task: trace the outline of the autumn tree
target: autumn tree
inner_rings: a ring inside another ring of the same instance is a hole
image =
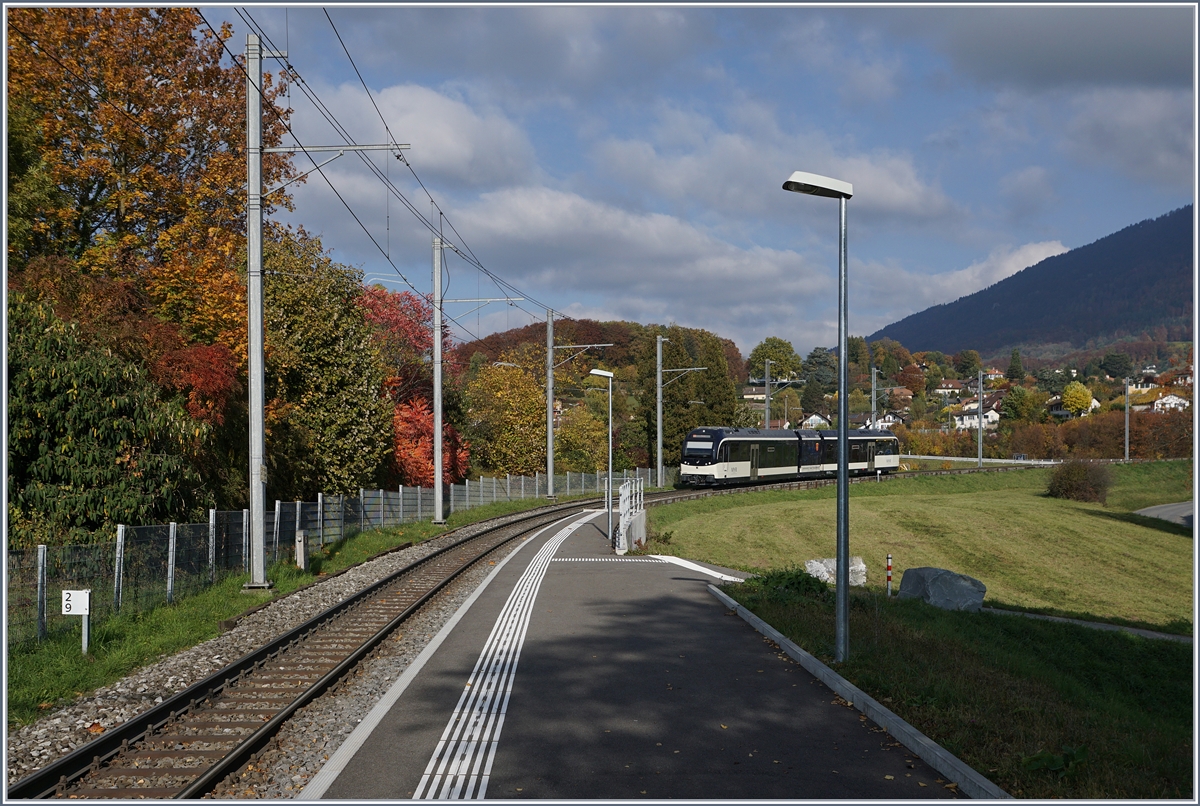
[[[562,415],[555,439],[556,470],[592,473],[603,472],[607,466],[607,442],[606,423],[592,414],[585,404],[569,407]]]
[[[545,350],[528,345],[502,354],[497,364],[484,366],[466,388],[466,396],[471,438],[478,466],[500,473],[519,475],[531,475],[546,468],[546,401],[544,389],[539,381],[539,370],[544,372]]]
[[[980,355],[976,350],[963,350],[956,354],[953,360],[954,364],[954,368],[959,378],[966,379],[974,378],[982,366]]]
[[[375,486],[385,473],[393,440],[393,407],[383,388],[387,375],[372,329],[358,300],[361,293],[361,272],[333,261],[314,237],[270,227],[264,242],[264,264],[268,274],[264,284],[266,416],[269,497],[309,500],[319,491],[355,494],[361,486]]]
[[[913,392],[914,396],[918,394],[924,394],[926,389],[926,377],[924,372],[915,364],[910,364],[904,367],[897,378],[898,383]]]
[[[1091,391],[1079,381],[1072,381],[1063,388],[1062,395],[1063,407],[1073,415],[1078,417],[1089,410],[1093,397]]]
[[[433,487],[435,480],[433,411],[428,401],[421,397],[416,397],[395,407],[393,417],[393,459],[400,483],[412,486]],[[448,485],[467,477],[470,467],[469,447],[454,428],[443,421],[443,484]]]
[[[790,342],[778,337],[768,336],[752,350],[748,359],[748,369],[751,377],[760,378],[765,377],[766,359],[772,360],[771,375],[773,379],[789,378],[802,372],[802,363]]]
[[[230,27],[211,32],[195,10],[186,8],[59,8],[10,8],[8,15],[8,93],[10,108],[17,110],[18,173],[8,185],[18,193],[7,211],[20,236],[9,242],[9,258],[21,265],[36,255],[61,254],[77,260],[86,271],[136,278],[139,290],[149,295],[159,318],[178,324],[186,341],[224,344],[245,361],[245,296],[239,250],[244,239],[245,129],[245,77],[240,67],[223,58]],[[279,144],[288,112],[275,104],[282,86],[265,79],[263,145]],[[288,156],[264,155],[264,186],[274,186],[292,173]],[[284,193],[267,197],[265,211],[290,202]]]

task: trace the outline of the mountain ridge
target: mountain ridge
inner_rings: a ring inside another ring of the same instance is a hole
[[[1028,346],[1060,345],[1063,354],[1145,336],[1154,341],[1188,341],[1192,340],[1193,258],[1193,205],[1187,205],[1155,218],[1138,222],[1091,243],[1045,259],[975,293],[920,311],[876,331],[866,338],[871,341],[889,337],[914,351],[935,350],[950,354],[969,348],[991,356]]]

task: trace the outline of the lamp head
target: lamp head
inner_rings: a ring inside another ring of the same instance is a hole
[[[796,171],[783,184],[783,189],[788,191],[824,197],[850,199],[853,195],[853,184],[844,181],[806,172]]]
[[[610,379],[614,378],[614,374],[611,372],[599,369],[592,369],[589,374]]]

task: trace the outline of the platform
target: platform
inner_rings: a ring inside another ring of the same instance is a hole
[[[528,540],[499,565],[477,596],[442,633],[299,796],[304,799],[692,799],[929,799],[961,796],[919,759],[845,703],[710,595],[705,585],[739,573],[695,563],[683,565],[649,557],[615,557],[605,537],[603,512],[570,517]]]

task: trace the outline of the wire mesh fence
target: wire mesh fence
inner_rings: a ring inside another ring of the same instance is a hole
[[[118,613],[143,612],[195,594],[224,579],[250,573],[250,511],[210,511],[207,523],[118,526],[114,539],[98,544],[11,549],[7,557],[7,644],[11,646],[81,629],[79,618],[60,614],[61,591],[91,589],[91,623]],[[303,535],[303,552],[308,558],[328,545],[368,530],[434,519],[437,491],[428,487],[401,486],[394,490],[359,490],[358,496],[318,493],[316,501],[269,501],[264,517],[265,554],[269,562],[295,561],[299,536]],[[443,516],[498,502],[542,498],[551,493],[551,483],[544,473],[533,476],[479,477],[443,488]],[[553,476],[554,496],[590,496],[604,493],[606,474],[569,472]],[[643,468],[614,473],[614,487],[633,478],[650,487],[654,471]],[[667,468],[666,484],[673,484],[679,469]]]

